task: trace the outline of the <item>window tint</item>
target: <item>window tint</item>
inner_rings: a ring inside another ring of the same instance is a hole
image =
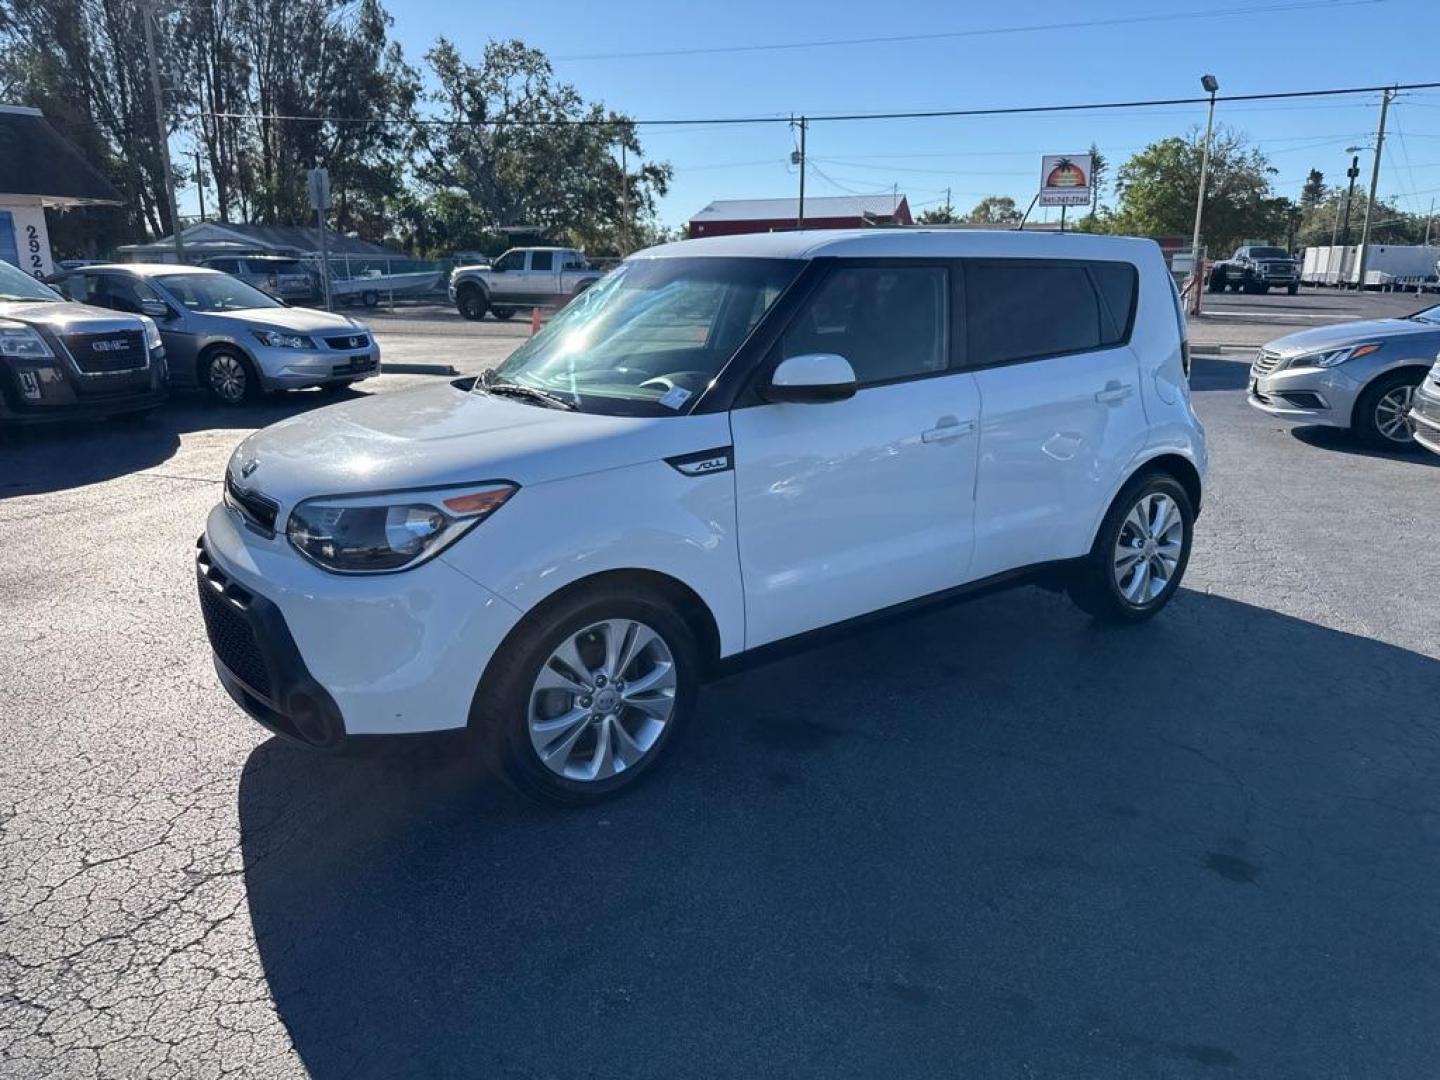
[[[74,274],[58,281],[55,285],[68,299],[82,303],[93,304],[100,303],[94,295],[97,279],[94,275]]]
[[[861,386],[943,371],[947,366],[946,323],[947,272],[940,267],[854,267],[838,269],[830,275],[785,333],[781,343],[781,358],[814,353],[836,353],[850,362]]]
[[[492,264],[492,269],[511,271],[523,268],[524,253],[512,251],[504,254]]]
[[[126,274],[111,273],[98,276],[98,280],[92,291],[93,302],[112,309],[133,314],[142,314],[142,300],[159,300],[158,294],[143,280]]]
[[[1102,338],[1102,345],[1118,344],[1128,339],[1133,315],[1137,281],[1137,273],[1133,264],[1121,262],[1103,262],[1098,261],[1087,264],[1104,300],[1111,320]]]
[[[1121,344],[1128,335],[1136,288],[1135,269],[1128,263],[1057,263],[1018,260],[976,261],[967,269],[966,286],[970,363],[982,365],[1096,349]]]
[[[553,268],[554,252],[550,251],[535,251],[531,253],[530,269],[534,271],[551,271]]]

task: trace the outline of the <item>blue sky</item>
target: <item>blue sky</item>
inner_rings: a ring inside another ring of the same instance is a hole
[[[639,118],[988,107],[1199,95],[1199,75],[1210,70],[1220,79],[1222,94],[1440,80],[1440,4],[1418,0],[1315,4],[1286,0],[1213,0],[1214,17],[875,44],[681,56],[580,59],[595,54],[965,31],[1197,12],[1194,0],[976,5],[920,0],[898,5],[810,0],[729,0],[725,4],[625,0],[486,5],[420,0],[393,0],[394,32],[413,62],[442,33],[476,59],[488,38],[516,37],[551,54],[558,74],[590,98]],[[1008,194],[1024,204],[1034,192],[1041,153],[1081,151],[1093,141],[1115,163],[1151,141],[1204,122],[1203,106],[1183,106],[1108,113],[812,124],[807,195],[900,189],[917,208],[943,200],[947,185],[958,210],[965,211],[986,194]],[[641,129],[646,157],[671,161],[676,179],[661,207],[661,222],[677,226],[712,199],[793,195],[792,132],[777,126]],[[1295,197],[1311,165],[1342,182],[1347,146],[1373,138],[1379,95],[1350,98],[1220,105],[1216,119],[1247,133],[1273,158],[1278,192]],[[1440,191],[1440,90],[1403,95],[1392,107],[1380,191],[1406,209],[1424,213]]]

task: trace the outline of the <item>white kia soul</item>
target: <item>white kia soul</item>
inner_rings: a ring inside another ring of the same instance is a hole
[[[297,416],[252,435],[235,452],[197,552],[200,599],[220,678],[237,703],[271,730],[326,749],[378,736],[469,728],[498,772],[526,793],[572,804],[611,795],[655,768],[692,715],[701,681],[739,655],[843,623],[1012,581],[1062,586],[1096,618],[1143,621],[1171,600],[1186,568],[1206,463],[1203,429],[1191,405],[1184,323],[1158,246],[1137,239],[989,231],[868,230],[757,235],[674,243],[631,256],[501,364],[481,377],[363,399]]]

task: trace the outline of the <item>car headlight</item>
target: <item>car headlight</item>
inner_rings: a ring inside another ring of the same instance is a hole
[[[290,513],[286,530],[289,541],[302,555],[325,570],[341,573],[385,573],[414,567],[439,553],[496,511],[519,489],[515,484],[495,483],[484,485],[422,490],[373,496],[318,497],[301,502]]]
[[[52,358],[54,354],[49,346],[36,330],[19,322],[0,321],[0,357],[8,357],[22,359],[43,359]]]
[[[1349,360],[1370,354],[1381,348],[1381,343],[1364,343],[1329,351],[1301,356],[1291,362],[1290,367],[1307,367],[1330,368]]]
[[[314,347],[313,341],[309,337],[278,331],[260,330],[254,332],[256,337],[265,345],[269,347],[295,349],[310,349]]]
[[[147,348],[152,352],[157,351],[163,347],[163,341],[157,325],[154,320],[146,316],[141,316],[145,326]]]

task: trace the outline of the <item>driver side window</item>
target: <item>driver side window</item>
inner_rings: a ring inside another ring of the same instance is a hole
[[[511,271],[522,269],[524,257],[523,253],[511,251],[504,254],[492,264],[492,269],[496,270]]]
[[[943,267],[925,266],[839,267],[822,285],[782,336],[780,359],[812,353],[835,353],[849,361],[861,387],[943,372],[947,369],[948,273]]]

